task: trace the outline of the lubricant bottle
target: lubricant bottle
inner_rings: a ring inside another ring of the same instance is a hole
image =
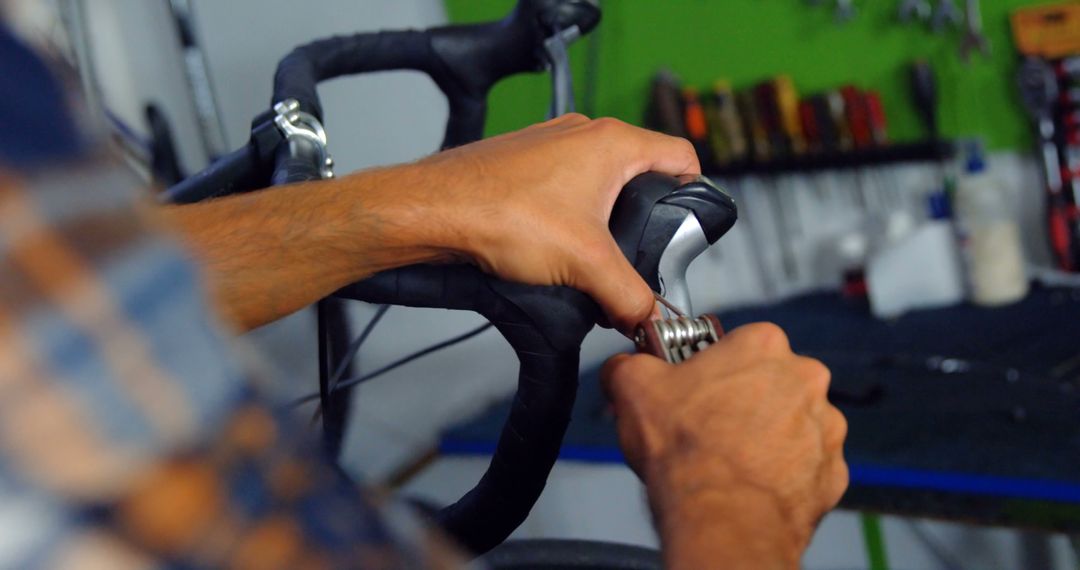
[[[1023,299],[1029,288],[1021,245],[1021,236],[1015,199],[987,169],[981,148],[975,143],[969,146],[964,177],[960,178],[955,197],[955,208],[966,263],[972,303],[985,306],[1005,305]]]

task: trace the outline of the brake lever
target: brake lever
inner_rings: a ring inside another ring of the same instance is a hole
[[[544,40],[544,51],[548,69],[551,75],[552,91],[552,101],[548,119],[553,118],[576,111],[573,87],[573,81],[568,52],[568,46],[581,37],[581,32],[576,24],[564,30],[556,29],[552,35]]]
[[[691,262],[726,233],[737,220],[737,208],[733,198],[706,178],[694,176],[683,177],[674,187],[669,178],[649,172],[636,178],[624,189],[613,210],[611,230],[624,253],[654,290],[654,295],[669,318],[644,321],[636,327],[634,341],[638,351],[651,354],[674,364],[685,361],[695,353],[718,341],[724,333],[720,320],[710,314],[691,319],[692,306],[686,272]]]

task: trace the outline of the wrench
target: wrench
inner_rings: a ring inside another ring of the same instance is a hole
[[[960,25],[963,19],[962,15],[954,0],[939,0],[936,8],[933,13],[931,25],[934,32],[939,33],[943,32],[948,27],[955,27]]]
[[[927,21],[931,18],[932,6],[929,0],[902,0],[899,6],[898,15],[901,22],[907,22],[913,19],[919,21]]]
[[[960,50],[961,58],[966,62],[970,62],[972,52],[977,51],[984,56],[988,56],[991,48],[988,40],[983,33],[982,22],[979,0],[965,0],[965,7],[966,25],[963,37],[961,41]]]

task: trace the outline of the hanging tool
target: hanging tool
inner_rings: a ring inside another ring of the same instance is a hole
[[[886,117],[880,93],[871,90],[863,93],[863,97],[873,142],[874,145],[880,147],[887,146],[889,142],[887,117]]]
[[[715,83],[709,96],[706,111],[709,127],[710,146],[712,150],[714,159],[719,166],[746,159],[749,151],[749,145],[742,127],[736,106],[734,93],[729,82],[720,80]]]
[[[682,91],[682,104],[684,124],[688,137],[693,143],[699,147],[705,144],[708,134],[708,125],[705,113],[697,89],[692,87],[684,87]]]
[[[689,317],[662,296],[653,293],[658,302],[676,315],[675,318],[652,320],[640,324],[635,333],[634,341],[639,352],[651,354],[673,364],[684,362],[696,353],[719,341],[724,333],[720,320],[710,313],[696,318]]]
[[[774,156],[774,151],[771,147],[770,142],[760,115],[755,98],[751,89],[745,89],[736,93],[736,103],[739,114],[744,123],[744,129],[747,135],[753,160],[764,163]]]
[[[940,141],[940,133],[938,117],[938,92],[936,78],[933,69],[926,60],[915,60],[911,65],[909,71],[910,91],[913,102],[928,136],[929,141],[941,147],[945,146]],[[938,197],[934,199],[947,203],[948,197],[947,190],[950,186],[951,178],[944,160],[940,156],[936,163],[940,181],[940,187],[934,190]]]
[[[965,27],[964,36],[961,41],[960,52],[962,59],[966,62],[970,62],[972,52],[977,51],[984,56],[989,56],[991,47],[988,40],[983,32],[983,28],[979,0],[965,0]]]
[[[939,33],[944,32],[947,28],[960,26],[963,20],[963,16],[954,0],[939,0],[931,18],[931,27],[934,32]]]
[[[856,149],[865,149],[874,146],[873,134],[869,112],[863,92],[854,85],[846,85],[840,88],[840,93],[843,101],[847,122],[851,132],[853,142]]]
[[[921,22],[926,22],[930,20],[933,8],[929,0],[901,0],[898,11],[898,16],[900,21],[905,23],[913,20]]]
[[[933,69],[926,60],[917,60],[911,64],[910,73],[910,80],[912,96],[918,113],[931,140],[937,140],[939,136],[939,130],[937,112],[937,88]]]
[[[821,152],[823,148],[822,131],[819,125],[812,99],[804,99],[798,103],[798,112],[801,129],[806,143],[806,149],[808,154],[816,154]]]
[[[1021,65],[1017,77],[1022,101],[1034,122],[1039,139],[1048,195],[1048,225],[1050,242],[1060,268],[1069,271],[1073,269],[1073,247],[1060,167],[1060,156],[1055,142],[1056,128],[1053,118],[1053,108],[1058,95],[1058,84],[1052,67],[1043,59],[1036,57],[1027,57]]]
[[[657,72],[652,81],[649,103],[646,111],[645,124],[648,128],[681,138],[687,138],[680,100],[681,94],[681,88],[679,79],[674,73],[667,69],[662,69]]]
[[[805,154],[807,150],[807,145],[799,115],[799,97],[793,82],[789,76],[781,75],[773,79],[775,94],[781,122],[781,126],[789,141],[792,154],[799,156]]]
[[[1057,59],[1080,53],[1080,2],[1066,2],[1053,4],[1027,7],[1015,10],[1009,15],[1014,43],[1018,52],[1023,55],[1038,56],[1048,59]]]

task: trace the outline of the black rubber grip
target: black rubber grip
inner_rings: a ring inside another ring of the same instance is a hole
[[[323,120],[323,109],[317,91],[317,83],[333,78],[367,72],[393,70],[414,70],[426,73],[444,93],[449,103],[449,115],[442,147],[446,149],[482,138],[486,112],[486,96],[494,82],[531,64],[536,57],[528,46],[512,46],[500,38],[507,37],[520,44],[526,38],[516,38],[489,24],[421,30],[388,31],[327,38],[296,48],[279,63],[274,82],[273,104],[288,99],[297,99],[301,109]]]
[[[300,102],[301,109],[323,121],[323,111],[316,89],[317,83],[341,76],[382,70],[409,69],[428,72],[436,59],[425,31],[408,30],[366,33],[322,39],[296,48],[279,63],[274,79],[273,104],[291,98]]]
[[[291,98],[298,101],[301,109],[323,120],[323,110],[316,88],[318,83],[336,77],[375,71],[398,70],[414,70],[426,73],[447,97],[450,110],[442,148],[450,148],[482,138],[487,109],[486,100],[490,88],[502,78],[524,71],[538,71],[544,67],[540,48],[544,33],[536,16],[537,6],[525,1],[525,8],[519,8],[501,22],[441,27],[428,30],[389,31],[332,37],[297,47],[280,62],[275,75],[272,104]]]
[[[219,159],[204,170],[184,180],[162,192],[158,197],[159,202],[169,204],[189,204],[216,197],[235,193],[238,188],[245,188],[252,183],[252,176],[256,169],[257,158],[253,147],[247,145]]]
[[[599,316],[599,309],[586,295],[565,287],[535,287],[500,281],[470,266],[414,266],[386,272],[338,291],[339,296],[377,303],[473,310],[486,317],[510,343],[520,362],[517,392],[489,466],[479,483],[458,501],[439,512],[437,521],[459,544],[480,555],[502,542],[522,523],[540,495],[555,462],[570,419],[577,391],[580,344]]]

